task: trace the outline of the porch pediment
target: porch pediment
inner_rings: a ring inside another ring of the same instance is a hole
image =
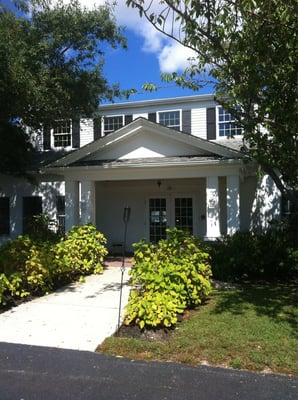
[[[209,141],[181,132],[169,128],[155,123],[143,118],[138,118],[129,124],[110,134],[100,138],[93,142],[71,153],[48,165],[47,168],[54,168],[56,169],[81,165],[100,165],[102,162],[131,160],[131,162],[143,159],[149,161],[158,159],[165,162],[172,158],[186,158],[184,157],[207,159],[238,159],[243,157],[240,152],[214,142]]]

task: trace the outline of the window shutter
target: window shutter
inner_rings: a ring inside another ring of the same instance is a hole
[[[216,139],[216,112],[215,107],[211,108],[207,108],[207,138],[208,140],[212,140]]]
[[[51,146],[51,133],[50,126],[46,125],[45,125],[43,129],[43,149],[46,150],[50,150]]]
[[[156,122],[156,113],[149,113],[148,116],[148,120],[152,122]]]
[[[10,201],[9,197],[0,197],[0,234],[9,234],[10,232]]]
[[[182,131],[186,133],[191,134],[191,110],[183,110],[182,113]]]
[[[93,119],[93,128],[94,140],[96,140],[101,137],[101,128],[102,122],[100,117],[98,117]]]
[[[79,148],[80,146],[80,119],[78,118],[74,118],[72,121],[72,147],[75,148]]]
[[[132,122],[132,115],[125,115],[125,125],[127,125]]]

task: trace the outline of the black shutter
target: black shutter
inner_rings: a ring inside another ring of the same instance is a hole
[[[94,140],[95,140],[99,139],[101,136],[101,117],[98,117],[93,119],[93,124]]]
[[[207,108],[207,138],[208,140],[212,140],[216,139],[216,111],[215,107],[211,108]]]
[[[132,122],[132,120],[133,116],[131,115],[125,115],[125,125],[127,125]]]
[[[72,121],[72,147],[75,148],[79,148],[80,146],[80,119],[78,118],[74,118]]]
[[[51,146],[51,131],[50,127],[51,126],[45,125],[43,129],[43,149],[46,150],[50,150]]]
[[[0,197],[0,234],[9,234],[10,232],[10,201],[9,197]]]
[[[156,122],[156,113],[149,113],[148,116],[148,120],[152,122]]]
[[[182,131],[186,133],[191,134],[191,110],[183,110],[182,113]]]

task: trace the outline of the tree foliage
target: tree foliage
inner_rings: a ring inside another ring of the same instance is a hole
[[[168,81],[173,80],[179,85],[197,90],[203,85],[199,78],[203,72],[208,73],[215,81],[216,100],[238,120],[245,130],[243,151],[259,162],[265,172],[271,175],[281,192],[293,200],[292,193],[298,191],[297,174],[298,169],[297,134],[297,30],[297,0],[273,0],[269,1],[253,0],[158,0],[160,8],[156,9],[157,2],[138,0],[127,0],[127,5],[139,9],[140,15],[145,17],[162,33],[193,50],[195,55],[191,62],[191,66],[182,73],[162,74],[163,78]]]
[[[18,130],[19,136],[15,137],[16,141],[11,141],[11,147],[18,145],[25,155],[28,150],[28,145],[20,146],[20,142],[25,141],[24,126],[39,128],[43,125],[61,118],[70,118],[76,115],[90,116],[97,107],[100,101],[105,98],[111,100],[116,96],[121,96],[119,85],[110,85],[104,77],[103,72],[104,53],[102,49],[107,45],[114,47],[121,46],[126,47],[126,42],[115,22],[111,9],[108,5],[96,7],[91,11],[81,7],[77,1],[73,0],[67,5],[60,2],[53,5],[48,0],[36,2],[24,0],[14,9],[6,7],[0,2],[0,123],[0,131],[6,131],[6,136],[10,136],[9,132]],[[10,164],[1,162],[1,172],[14,172]]]

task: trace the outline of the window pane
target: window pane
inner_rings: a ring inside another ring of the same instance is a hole
[[[54,147],[66,147],[71,146],[71,121],[69,120],[62,120],[56,122],[53,130],[54,140]]]
[[[159,198],[155,199],[149,199],[149,213],[150,233],[149,231],[150,237],[150,242],[156,243],[160,240],[166,238],[167,219],[166,202],[166,198]]]
[[[239,126],[237,124],[234,117],[229,113],[225,111],[221,106],[218,111],[218,118],[219,132],[219,136],[224,137],[224,136],[229,137],[235,136],[238,135],[242,135],[242,128]]]
[[[9,197],[0,197],[0,234],[9,234],[10,232],[10,210]]]
[[[106,134],[114,131],[122,127],[123,125],[123,116],[113,116],[109,117],[104,117],[104,133]]]
[[[193,215],[192,198],[175,198],[175,227],[190,232],[192,235],[193,231]]]
[[[171,111],[169,112],[160,112],[159,115],[159,123],[165,126],[178,130],[180,130],[180,112],[178,111]]]

